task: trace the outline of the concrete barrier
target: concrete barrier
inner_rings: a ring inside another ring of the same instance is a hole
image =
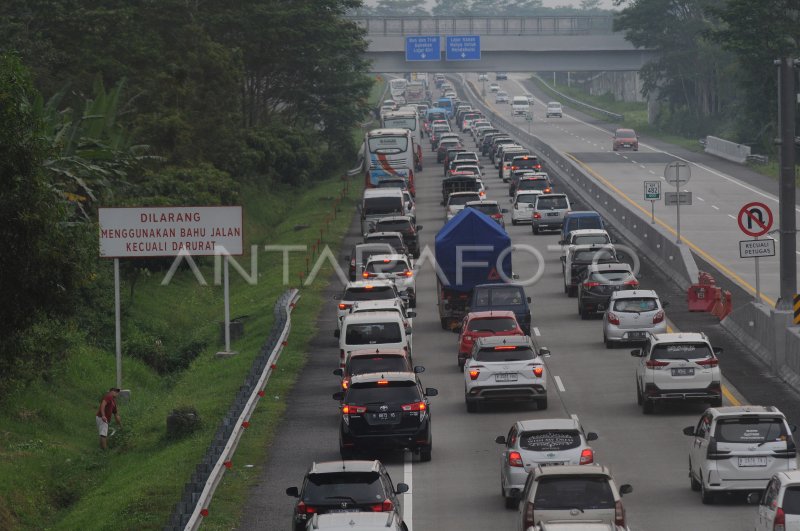
[[[744,164],[751,155],[751,150],[750,146],[739,144],[716,137],[711,136],[707,136],[705,143],[705,152],[737,163]]]

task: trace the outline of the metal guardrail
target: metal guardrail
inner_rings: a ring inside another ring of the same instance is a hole
[[[613,33],[613,16],[550,16],[528,17],[455,17],[421,16],[394,17],[390,16],[351,16],[347,17],[366,30],[368,35],[394,36],[403,35],[458,35],[462,34],[479,35],[570,35],[609,34]]]
[[[707,136],[704,148],[705,152],[743,165],[751,155],[751,150],[750,146],[739,144],[720,138],[712,136]]]
[[[184,495],[173,511],[169,524],[163,529],[171,531],[188,530],[193,531],[199,528],[204,517],[208,515],[208,507],[225,471],[229,467],[241,437],[258,402],[285,346],[291,329],[291,312],[300,296],[298,289],[292,289],[283,293],[274,306],[275,321],[267,341],[254,361],[249,374],[236,397],[228,413],[222,420],[213,440],[204,457],[184,489]]]
[[[547,82],[537,75],[532,75],[547,88],[547,90],[555,94],[560,98],[569,102],[574,106],[576,106],[596,112],[601,113],[612,121],[619,122],[624,121],[624,115],[616,113],[590,105],[586,103],[573,98],[564,94],[547,84]]]

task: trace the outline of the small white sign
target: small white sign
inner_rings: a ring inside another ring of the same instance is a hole
[[[241,255],[243,251],[242,206],[200,207],[155,207],[99,208],[99,218],[100,258],[134,258],[174,256],[181,254],[200,256],[220,254]]]
[[[659,201],[661,198],[661,181],[644,181],[644,199],[652,201]]]
[[[740,248],[740,258],[751,258],[775,256],[775,241],[772,239],[761,239],[757,240],[747,240],[739,242]]]
[[[665,192],[664,197],[666,206],[685,205],[692,205],[692,192]]]

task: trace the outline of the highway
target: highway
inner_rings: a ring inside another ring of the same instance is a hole
[[[752,529],[756,508],[745,504],[742,496],[731,496],[710,507],[701,504],[699,494],[690,490],[687,474],[688,438],[681,433],[682,428],[695,423],[705,407],[701,405],[669,407],[645,417],[636,403],[634,381],[635,360],[626,348],[607,350],[602,343],[601,320],[582,321],[578,316],[576,300],[563,294],[559,254],[548,250],[559,238],[554,234],[533,236],[529,226],[512,226],[507,215],[505,223],[514,243],[534,244],[545,258],[545,273],[539,282],[525,289],[533,301],[533,327],[538,342],[553,352],[547,363],[549,374],[549,410],[516,405],[486,407],[476,414],[467,414],[463,397],[463,377],[456,365],[456,334],[441,330],[436,309],[435,277],[429,265],[422,268],[417,277],[418,314],[414,321],[414,359],[427,368],[421,376],[423,386],[437,388],[440,395],[431,399],[433,423],[433,461],[423,464],[409,454],[381,455],[395,483],[405,480],[412,488],[403,498],[405,516],[410,530],[515,530],[516,512],[504,508],[499,485],[499,456],[502,448],[493,441],[497,435],[505,435],[515,420],[578,416],[587,431],[599,432],[600,439],[592,443],[599,463],[610,466],[618,484],[631,483],[635,491],[623,499],[631,529],[645,531],[682,529],[731,531]],[[308,362],[286,402],[287,407],[259,481],[244,512],[240,529],[289,530],[294,499],[284,495],[285,487],[299,485],[310,462],[338,459],[338,408],[330,393],[337,391],[338,379],[330,373],[337,367],[337,344],[332,334],[335,324],[335,304],[332,300],[320,311],[318,336],[313,340]],[[634,178],[641,180],[643,171],[663,169],[663,163],[642,160],[645,169],[611,153],[609,136],[570,119],[544,124],[540,112],[543,106],[537,100],[534,126],[548,142],[572,154],[621,186],[630,187],[631,199],[641,194],[641,184],[633,191]],[[441,170],[429,149],[425,150],[425,169],[416,179],[418,223],[424,226],[420,243],[433,247],[434,236],[444,223],[444,213],[439,203]],[[488,198],[507,204],[507,190],[488,161],[484,161]],[[523,277],[537,269],[536,260],[529,254],[514,255],[514,270]],[[732,240],[739,237],[725,220],[704,219],[711,214],[695,213],[699,218]],[[693,191],[710,202],[723,195],[728,203],[737,200],[731,196],[701,192],[699,183]],[[727,383],[726,404],[744,399]],[[343,248],[347,250],[357,237],[356,222]],[[642,288],[649,288],[656,275],[642,278]],[[342,287],[334,283],[329,294],[339,293]],[[646,151],[660,162],[665,156]]]
[[[691,165],[691,181],[680,191],[692,191],[694,204],[681,207],[681,234],[683,242],[693,251],[750,293],[755,294],[755,271],[753,260],[739,258],[739,241],[751,238],[742,233],[738,227],[737,216],[742,206],[753,201],[764,203],[773,211],[773,230],[778,228],[778,201],[776,196],[708,166],[682,159]],[[569,154],[584,170],[608,188],[616,189],[620,198],[635,206],[643,219],[650,216],[650,202],[643,199],[643,180],[662,180],[662,191],[675,191],[674,187],[664,181],[664,168],[667,163],[681,158],[667,150],[662,150],[645,143],[640,143],[639,151],[612,151],[610,131],[583,121],[566,111],[563,118],[544,118],[545,102],[538,98],[533,108],[534,112],[533,132],[560,152]],[[779,256],[760,258],[761,291],[764,301],[773,306],[779,294]],[[663,200],[655,205],[657,222],[672,234],[677,235],[676,208],[664,206]],[[528,92],[520,82],[528,76],[517,74],[498,84],[512,96]],[[510,115],[510,109],[505,104],[495,104],[491,94],[487,92],[487,103],[497,112]],[[477,88],[481,86],[476,75],[467,75]]]

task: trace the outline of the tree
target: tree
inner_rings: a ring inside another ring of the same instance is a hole
[[[465,16],[470,14],[470,9],[471,7],[470,0],[435,0],[435,4],[431,10],[434,16]]]
[[[372,13],[373,15],[388,16],[422,16],[430,14],[425,6],[425,0],[378,0],[377,4]]]
[[[601,0],[581,0],[580,9],[586,11],[597,10],[601,9]]]

